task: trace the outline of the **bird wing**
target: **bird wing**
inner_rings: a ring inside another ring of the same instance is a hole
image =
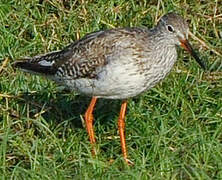
[[[74,64],[83,66],[83,67],[87,65],[90,66],[94,66],[94,60],[90,60],[84,59],[86,57],[82,56],[81,58],[83,47],[87,46],[87,44],[98,36],[103,33],[103,31],[99,31],[97,32],[91,33],[85,36],[81,39],[76,41],[63,49],[63,50],[51,52],[46,54],[36,56],[29,58],[25,58],[17,60],[12,66],[20,68],[24,71],[31,73],[42,75],[54,75],[58,72],[58,68],[64,68],[64,64],[68,66],[65,68],[67,68],[74,63]],[[89,61],[92,63],[87,64],[87,61]],[[84,77],[85,75],[88,72],[84,72]]]
[[[108,57],[109,57],[116,53],[117,49],[120,51],[120,42],[127,39],[135,39],[136,36],[138,36],[138,33],[145,33],[145,30],[140,28],[120,28],[118,29],[114,29],[103,31],[99,31],[91,33],[85,36],[81,39],[71,44],[62,50],[49,53],[31,58],[26,59],[22,61],[17,61],[14,65],[26,71],[33,73],[48,75],[56,75],[64,77],[65,76],[71,77],[72,79],[83,78],[97,78],[98,69],[108,63]]]

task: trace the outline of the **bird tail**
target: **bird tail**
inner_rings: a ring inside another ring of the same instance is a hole
[[[52,70],[51,66],[46,66],[36,63],[34,63],[28,60],[23,60],[25,61],[16,61],[13,65],[13,67],[22,69],[23,71],[28,72],[32,74],[49,75],[51,75],[55,73],[53,69]]]
[[[55,51],[57,52],[53,52],[46,54],[42,55],[33,57],[31,58],[23,59],[16,61],[13,65],[13,67],[22,69],[23,71],[28,72],[33,74],[46,75],[51,75],[55,74],[57,70],[56,65],[56,64],[61,58],[63,53],[60,52],[62,51]]]

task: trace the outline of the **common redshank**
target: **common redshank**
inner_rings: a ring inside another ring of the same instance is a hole
[[[198,57],[188,41],[188,25],[182,17],[174,13],[168,13],[161,18],[155,27],[151,29],[134,27],[130,28],[119,28],[107,30],[103,30],[91,33],[78,40],[66,47],[62,50],[41,55],[15,62],[15,67],[19,67],[23,70],[31,73],[43,75],[50,79],[71,89],[92,97],[90,104],[84,115],[87,130],[92,148],[92,153],[95,154],[95,137],[93,127],[93,111],[98,98],[115,99],[123,99],[118,120],[118,126],[123,157],[128,164],[131,162],[128,159],[125,138],[125,116],[127,105],[127,99],[138,95],[154,86],[169,73],[177,59],[177,55],[176,46],[181,46],[192,55],[203,69],[205,69],[205,65]]]

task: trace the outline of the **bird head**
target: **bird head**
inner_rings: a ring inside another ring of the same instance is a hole
[[[177,45],[182,47],[191,54],[200,66],[204,69],[206,69],[205,63],[200,59],[192,47],[188,40],[188,36],[189,30],[188,24],[182,17],[175,13],[169,13],[161,17],[157,25],[158,28],[162,30],[161,31],[167,39],[169,43],[173,45]]]

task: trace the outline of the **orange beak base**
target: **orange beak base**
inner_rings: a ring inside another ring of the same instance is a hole
[[[205,70],[206,70],[206,66],[204,62],[200,59],[199,58],[195,51],[194,51],[192,47],[188,41],[189,40],[184,39],[186,40],[180,40],[181,44],[182,47],[192,55],[200,66]]]

